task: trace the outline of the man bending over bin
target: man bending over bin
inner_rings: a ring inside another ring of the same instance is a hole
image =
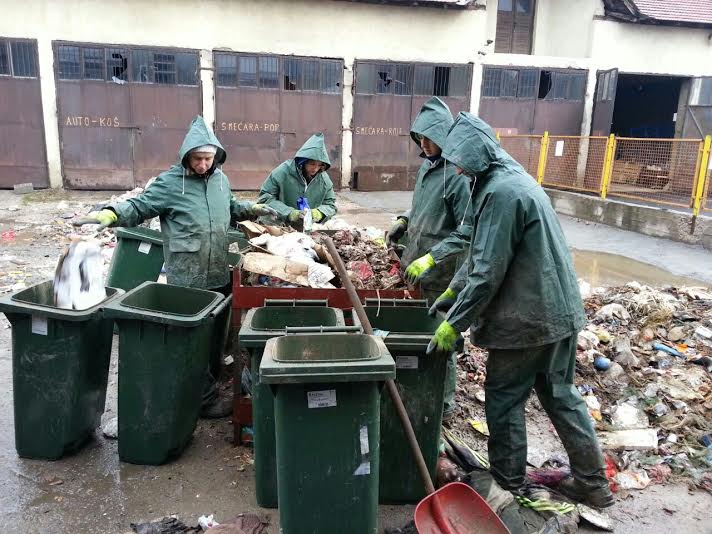
[[[228,259],[228,230],[232,216],[238,219],[275,213],[265,205],[236,200],[232,195],[229,182],[221,167],[226,159],[226,152],[202,117],[198,115],[192,122],[180,149],[180,160],[168,170],[160,174],[144,193],[126,201],[108,205],[98,212],[75,221],[74,225],[101,224],[100,228],[111,226],[136,226],[149,218],[160,217],[166,274],[168,283],[180,286],[217,291],[227,295],[231,293]],[[201,415],[205,417],[225,417],[232,412],[232,399],[219,399],[215,378],[207,370]],[[229,327],[227,323],[222,326],[223,331]]]
[[[525,404],[533,387],[568,453],[573,477],[561,482],[559,490],[569,497],[596,507],[610,506],[614,501],[606,478],[602,453],[585,404],[573,383],[576,358],[577,334],[585,323],[585,316],[570,253],[557,217],[545,192],[530,175],[501,148],[491,127],[470,113],[460,113],[448,135],[443,150],[443,158],[457,167],[457,172],[476,180],[472,196],[473,228],[468,262],[459,270],[448,289],[434,304],[431,312],[448,310],[446,317],[433,336],[429,350],[453,351],[462,331],[469,327],[472,343],[489,349],[485,387],[487,421],[490,433],[488,448],[492,474],[503,488],[515,491],[524,483],[527,452],[525,420]]]

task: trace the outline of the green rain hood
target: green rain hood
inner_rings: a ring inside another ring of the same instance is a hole
[[[421,152],[421,157],[425,158],[418,172],[411,208],[403,217],[408,221],[408,244],[402,258],[403,268],[407,267],[412,261],[428,253],[433,256],[437,264],[421,281],[421,288],[426,292],[441,292],[446,288],[464,259],[471,232],[470,218],[466,214],[469,198],[468,182],[456,174],[454,166],[446,163],[442,158],[432,162]],[[440,147],[444,146],[447,134],[453,123],[452,115],[447,105],[437,97],[433,97],[424,103],[411,128],[411,137],[419,147],[418,134],[429,138]]]
[[[501,148],[491,128],[483,121],[469,113],[460,113],[448,135],[443,152],[443,157],[477,178],[472,201],[473,228],[468,261],[457,273],[450,286],[459,293],[457,301],[447,314],[447,320],[459,331],[465,331],[469,326],[473,343],[484,347],[498,349],[514,349],[540,346],[556,342],[577,333],[585,323],[585,316],[569,249],[558,219],[545,192],[529,174]]]
[[[171,284],[197,288],[217,289],[229,284],[228,248],[229,244],[227,233],[232,216],[240,219],[249,217],[250,203],[237,201],[232,195],[228,179],[219,167],[226,159],[226,152],[202,117],[197,116],[192,122],[179,151],[179,162],[163,173],[140,196],[108,206],[117,213],[118,220],[115,226],[135,226],[150,218],[159,216],[164,245],[163,249],[167,279]],[[188,168],[188,152],[205,144],[217,146],[213,171],[207,178],[202,178],[191,173]]]
[[[286,160],[272,171],[261,187],[258,203],[266,204],[274,209],[282,220],[286,221],[290,213],[297,208],[297,199],[303,195],[307,198],[310,208],[316,208],[326,217],[320,222],[324,222],[336,213],[336,198],[331,180],[328,174],[324,171],[317,173],[308,185],[296,163],[297,158],[304,158],[324,162],[327,170],[331,165],[322,132],[311,136],[297,152],[293,159]]]

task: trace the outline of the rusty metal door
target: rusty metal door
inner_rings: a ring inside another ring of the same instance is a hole
[[[591,128],[591,135],[596,136],[608,136],[611,132],[611,128],[614,110],[618,73],[618,69],[612,69],[598,72]]]
[[[539,69],[512,69],[489,67],[485,67],[483,74],[479,116],[495,129],[509,135],[526,134],[532,133],[534,125],[534,117],[537,100],[539,77]]]
[[[354,103],[352,167],[353,171],[352,188],[365,191],[390,190],[405,190],[413,188],[422,161],[418,147],[410,138],[410,126],[425,101],[433,95],[437,95],[447,103],[454,115],[469,108],[471,69],[469,65],[442,65],[379,63],[367,61],[356,61],[356,92]]]
[[[690,80],[690,93],[685,107],[684,112],[681,134],[681,138],[701,138],[712,132],[712,77],[697,77]]]
[[[270,172],[283,161],[294,157],[295,153],[312,134],[318,132],[324,133],[332,166],[329,172],[335,187],[339,187],[341,176],[341,106],[343,61],[337,60],[227,53],[215,53],[216,134],[225,147],[228,157],[224,170],[228,176],[234,189],[245,190],[259,189]]]
[[[149,178],[166,170],[177,161],[177,154],[191,119],[201,111],[200,90],[197,83],[198,52],[84,44],[55,43],[58,113],[64,181],[66,188],[126,190],[144,184]]]
[[[587,76],[586,71],[571,69],[564,70],[543,70],[539,83],[538,96],[535,107],[532,134],[542,134],[547,131],[555,135],[580,135],[585,101],[584,100]]]
[[[49,187],[49,182],[44,135],[43,114],[37,56],[37,41],[0,39],[0,188],[10,188],[19,183],[31,183],[38,188]]]

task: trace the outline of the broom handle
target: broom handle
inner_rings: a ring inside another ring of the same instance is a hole
[[[387,379],[386,388],[395,407],[412,453],[415,459],[418,471],[422,479],[426,494],[434,493],[435,489],[426,464],[419,446],[406,410],[393,379]],[[339,273],[339,276],[357,315],[366,334],[373,335],[372,327],[354,286],[347,274],[346,268],[331,238],[325,236],[324,241]]]

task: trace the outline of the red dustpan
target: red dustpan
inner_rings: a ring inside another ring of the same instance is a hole
[[[415,523],[419,534],[509,534],[508,530],[483,498],[467,485],[462,483],[451,483],[436,491],[434,487],[407,413],[394,381],[390,378],[386,382],[386,387],[401,422],[408,444],[415,459],[418,471],[421,476],[427,496],[416,507]],[[365,334],[373,335],[372,327],[344,265],[331,239],[327,237],[324,241],[338,271],[343,285],[361,322]]]
[[[510,534],[508,529],[484,499],[472,487],[460,482],[453,482],[426,496],[417,506],[415,512],[415,525],[419,534]]]

